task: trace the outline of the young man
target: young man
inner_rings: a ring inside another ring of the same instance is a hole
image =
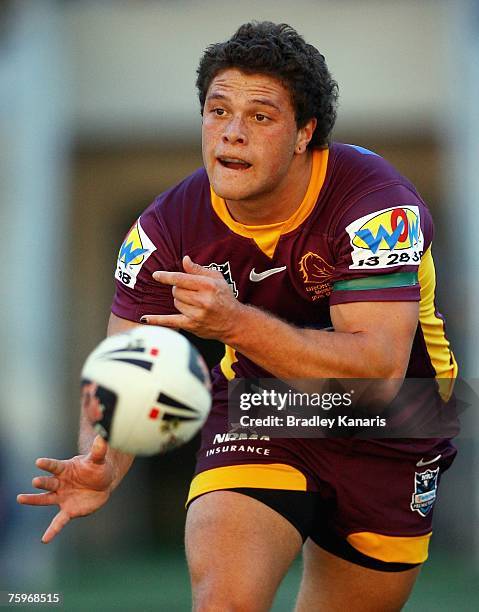
[[[435,277],[431,253],[432,221],[425,205],[412,185],[379,156],[360,147],[330,143],[338,91],[321,54],[288,26],[265,22],[244,24],[228,42],[209,46],[200,62],[197,82],[203,118],[203,168],[161,196],[142,214],[121,246],[116,274],[117,286],[108,333],[116,333],[141,323],[182,329],[226,343],[225,357],[214,371],[214,407],[204,428],[196,475],[191,483],[186,529],[186,546],[195,610],[267,610],[292,560],[303,547],[304,571],[297,610],[399,611],[407,599],[427,553],[438,475],[448,468],[456,452],[448,440],[260,439],[212,453],[227,432],[227,381],[235,377],[320,378],[455,378],[457,367],[434,304]],[[20,503],[61,506],[42,540],[49,543],[71,518],[91,513],[104,504],[134,459],[108,448],[83,417],[80,436],[80,455],[66,461],[39,459],[36,465],[53,476],[34,478],[34,485],[47,493],[19,496]],[[426,507],[410,502],[427,469],[433,475]]]

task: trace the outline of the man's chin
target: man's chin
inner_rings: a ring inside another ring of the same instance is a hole
[[[245,187],[238,186],[224,185],[224,184],[212,182],[212,188],[216,195],[225,200],[234,201],[238,201],[247,200],[254,197],[254,193],[250,187],[244,186]]]

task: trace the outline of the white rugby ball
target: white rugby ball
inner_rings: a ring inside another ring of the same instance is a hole
[[[164,452],[187,442],[197,433],[204,423],[211,407],[210,380],[207,366],[196,348],[182,335],[169,329],[142,325],[123,333],[111,336],[102,341],[87,358],[82,370],[82,384],[91,384],[98,402],[94,402],[97,409],[86,412],[95,430],[107,440],[111,447],[127,453],[146,456]]]

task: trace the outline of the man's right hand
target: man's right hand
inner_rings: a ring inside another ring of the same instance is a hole
[[[60,509],[43,535],[42,542],[49,543],[67,524],[71,519],[91,514],[105,504],[111,493],[115,475],[112,465],[106,459],[108,444],[101,436],[97,435],[88,454],[76,456],[67,460],[61,460],[46,458],[39,458],[36,462],[37,467],[52,474],[51,476],[40,476],[33,478],[32,485],[37,488],[45,490],[45,493],[31,494],[21,494],[17,496],[17,501],[22,504],[43,506],[48,505],[58,505]]]

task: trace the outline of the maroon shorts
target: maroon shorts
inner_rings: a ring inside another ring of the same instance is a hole
[[[452,463],[457,451],[449,439],[402,439],[374,440],[350,439],[261,439],[253,434],[228,432],[226,408],[224,403],[213,409],[203,429],[195,476],[191,484],[188,502],[211,491],[233,489],[259,499],[279,512],[295,525],[305,540],[308,536],[325,550],[363,566],[389,571],[399,571],[423,562],[427,559],[433,510],[441,475]]]

